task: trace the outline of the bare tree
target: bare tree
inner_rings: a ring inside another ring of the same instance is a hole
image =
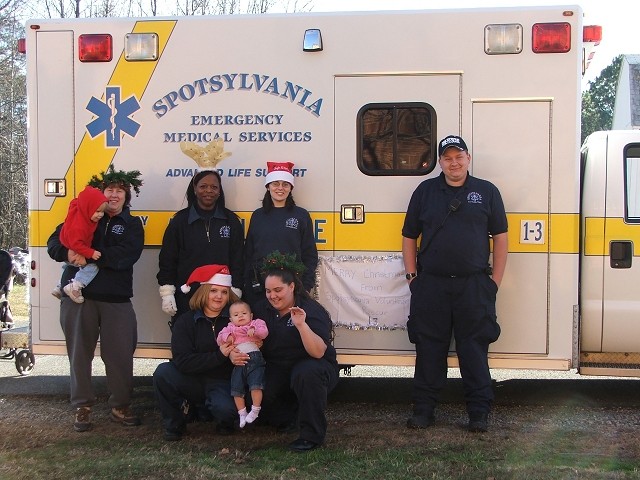
[[[259,14],[266,13],[274,6],[275,0],[249,0],[247,8],[247,13],[255,14]]]
[[[142,6],[142,0],[35,0],[25,5],[23,12],[23,16],[35,18],[71,18],[104,17],[129,16],[134,15],[138,16],[147,15]],[[146,0],[153,3],[157,5],[157,0]]]
[[[28,221],[27,188],[26,131],[26,97],[24,56],[18,54],[15,47],[17,40],[23,33],[23,28],[13,15],[5,15],[4,10],[0,16],[0,199],[0,247],[7,248],[14,246],[26,247],[27,243],[27,225]]]
[[[123,4],[121,10],[121,14],[126,17],[154,17],[160,15],[159,7],[160,7],[158,0],[123,0]]]
[[[122,5],[118,5],[118,0],[101,0],[96,2],[90,1],[89,6],[89,16],[92,17],[99,17],[97,18],[118,16],[119,9]],[[75,0],[79,2],[81,0]]]
[[[313,5],[313,0],[288,0],[283,3],[285,12],[309,12],[313,9],[314,3]]]
[[[269,12],[275,7],[280,6],[286,11],[309,11],[312,7],[312,0],[176,0],[176,10],[174,13],[178,15],[225,15],[246,13],[253,14],[263,14]]]
[[[173,7],[171,0],[33,0],[29,2],[22,0],[0,0],[0,8],[3,2],[8,2],[22,7],[22,16],[34,18],[62,18],[107,17],[121,16],[128,17],[153,17],[161,15],[177,15],[181,16],[237,14],[245,13],[258,14],[266,13],[276,8],[289,12],[311,11],[313,4],[313,0],[173,0]]]

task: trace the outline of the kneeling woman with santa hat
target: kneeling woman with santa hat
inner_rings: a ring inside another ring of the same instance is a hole
[[[178,317],[173,328],[171,340],[172,360],[159,365],[153,375],[154,390],[162,417],[165,439],[169,441],[180,440],[186,429],[189,409],[197,409],[217,422],[216,431],[221,434],[233,433],[237,412],[231,392],[230,381],[235,355],[242,355],[232,343],[218,346],[216,339],[219,333],[229,322],[228,306],[239,298],[231,291],[232,279],[228,267],[223,265],[205,265],[195,269],[182,289],[186,294],[194,283],[200,284],[188,303],[191,310]]]
[[[312,221],[308,211],[296,205],[292,193],[294,187],[293,162],[268,162],[265,183],[266,190],[261,207],[254,211],[251,217],[245,244],[245,286],[243,290],[243,299],[253,305],[259,300],[265,297],[264,288],[264,278],[261,277],[260,272],[265,256],[275,251],[285,254],[295,254],[297,260],[303,263],[305,270],[301,279],[305,290],[311,291],[315,284],[315,273],[318,262],[318,257]]]

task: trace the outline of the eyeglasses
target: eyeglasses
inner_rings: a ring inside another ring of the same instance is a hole
[[[269,185],[274,187],[275,188],[280,188],[287,189],[291,188],[291,184],[289,182],[283,181],[272,181],[274,182],[270,182]]]

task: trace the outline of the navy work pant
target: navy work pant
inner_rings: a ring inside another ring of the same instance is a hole
[[[408,326],[409,339],[415,344],[416,356],[413,391],[414,414],[430,414],[436,406],[441,389],[445,386],[447,375],[447,357],[453,331],[463,384],[467,412],[489,413],[494,396],[487,359],[489,345],[499,338],[500,328],[496,320],[495,304],[497,285],[486,273],[480,273],[465,277],[440,277],[422,273],[409,285],[412,293]]]
[[[323,443],[327,429],[326,410],[329,393],[334,389],[338,382],[338,372],[337,367],[324,359],[309,358],[300,361],[291,367],[284,367],[267,361],[265,376],[265,387],[262,408],[260,417],[272,425],[283,427],[296,421],[299,429],[299,437],[319,444]]]
[[[159,364],[153,375],[154,391],[162,417],[163,427],[167,430],[181,433],[185,431],[186,417],[184,409],[185,400],[191,409],[204,405],[215,421],[222,426],[232,427],[238,415],[233,398],[230,392],[230,381],[222,379],[212,379],[202,375],[187,375],[178,370],[172,362]]]

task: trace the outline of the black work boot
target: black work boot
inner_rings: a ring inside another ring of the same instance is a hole
[[[469,419],[468,430],[471,432],[486,432],[488,429],[488,413],[482,412],[469,412]]]
[[[427,411],[419,413],[414,412],[412,416],[408,418],[407,423],[407,427],[413,429],[424,429],[435,425],[435,416],[433,411]]]

